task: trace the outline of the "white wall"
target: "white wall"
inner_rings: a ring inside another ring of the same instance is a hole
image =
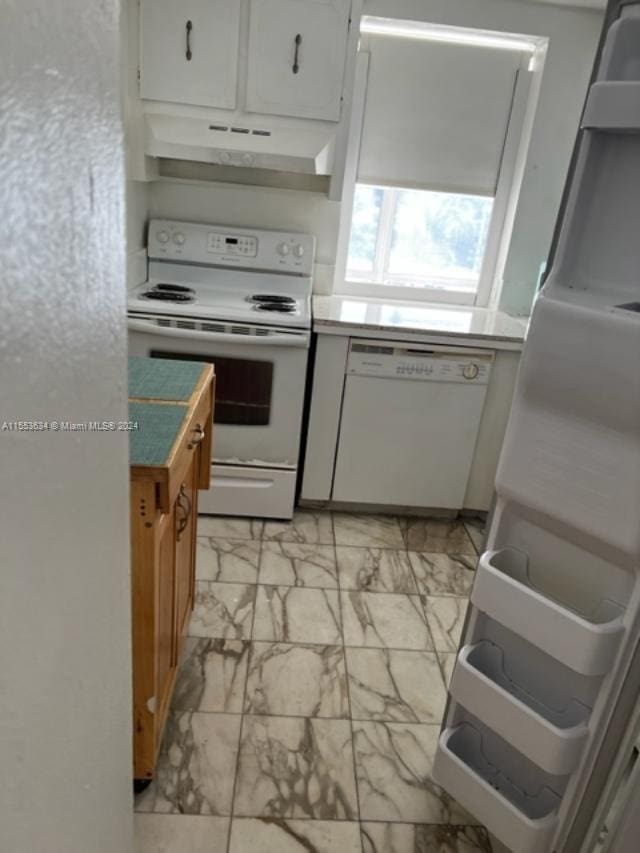
[[[0,432],[1,509],[0,514],[0,849],[9,853],[129,853],[132,847],[131,746],[131,684],[127,434],[123,432]],[[0,421],[39,419],[77,421],[122,419],[126,412],[124,169],[119,99],[117,0],[70,0],[56,5],[47,0],[4,0],[0,33],[0,132],[2,164],[0,267]]]

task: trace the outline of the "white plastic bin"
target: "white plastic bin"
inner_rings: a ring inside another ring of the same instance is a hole
[[[590,616],[582,615],[555,601],[534,588],[529,577],[528,556],[516,548],[506,548],[501,550],[485,552],[480,558],[471,597],[472,603],[479,609],[558,660],[580,673],[591,676],[602,675],[609,669],[623,633],[624,608],[617,603],[605,599],[596,603]]]
[[[519,763],[516,753],[495,737],[490,755],[485,754],[486,735],[466,720],[456,727],[445,729],[441,735],[434,765],[434,777],[459,803],[473,814],[481,817],[483,824],[514,853],[547,853],[557,825],[557,811],[561,797],[529,772],[529,762],[523,758]],[[512,752],[509,763],[519,765],[521,778],[514,778],[499,770],[501,754],[507,759],[506,751]]]
[[[460,651],[450,686],[451,695],[468,710],[498,731],[501,736],[545,771],[555,775],[568,774],[575,768],[581,756],[588,733],[587,721],[591,710],[574,698],[569,698],[561,709],[550,706],[553,699],[532,695],[529,685],[516,683],[506,670],[504,650],[487,640],[466,646]]]

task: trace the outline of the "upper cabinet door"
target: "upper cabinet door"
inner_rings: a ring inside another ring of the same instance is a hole
[[[247,88],[247,110],[262,113],[338,121],[340,117],[341,101],[346,54],[350,0],[251,0],[250,9],[249,56]]]
[[[235,108],[236,100],[240,7],[239,0],[141,0],[141,43],[140,94],[142,98],[224,108]]]

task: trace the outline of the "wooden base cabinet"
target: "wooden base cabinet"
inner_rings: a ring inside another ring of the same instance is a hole
[[[198,490],[209,486],[210,471],[213,388],[209,380],[185,422],[166,465],[143,472],[132,466],[131,499],[134,715],[134,778],[140,781],[152,779],[170,705],[184,637],[187,631],[194,601]]]

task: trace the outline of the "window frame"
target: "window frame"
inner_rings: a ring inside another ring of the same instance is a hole
[[[505,135],[484,256],[476,292],[430,287],[410,287],[379,282],[363,277],[356,280],[347,278],[347,267],[360,147],[366,97],[366,85],[370,55],[365,51],[359,51],[354,94],[350,144],[345,159],[345,178],[342,201],[333,292],[337,295],[419,302],[448,303],[453,305],[485,308],[497,305],[502,285],[502,273],[507,254],[522,175],[517,173],[522,164],[522,152],[528,145],[531,128],[527,126],[527,115],[533,77],[530,54],[523,53],[515,81],[510,112]],[[463,193],[460,188],[412,186],[381,188]],[[376,250],[380,241],[378,236]]]
[[[408,188],[401,187],[387,187],[357,181],[356,186],[372,186],[383,191],[376,238],[373,274],[363,271],[360,275],[348,270],[348,250],[347,254],[347,273],[345,279],[353,290],[368,294],[375,292],[373,288],[380,288],[380,294],[387,294],[391,289],[396,293],[403,293],[403,298],[416,299],[424,299],[423,292],[429,291],[429,301],[446,301],[469,305],[474,304],[477,291],[477,287],[472,290],[453,287],[429,285],[436,277],[429,275],[407,275],[388,271],[392,244],[392,236],[400,193]],[[493,205],[483,259],[487,249],[494,215],[495,196],[480,196],[492,199]],[[415,285],[402,284],[408,280],[416,281]],[[453,284],[456,278],[449,279],[442,282]],[[351,273],[354,277],[346,278]],[[424,281],[423,287],[418,283]],[[409,191],[423,191],[410,189]]]

